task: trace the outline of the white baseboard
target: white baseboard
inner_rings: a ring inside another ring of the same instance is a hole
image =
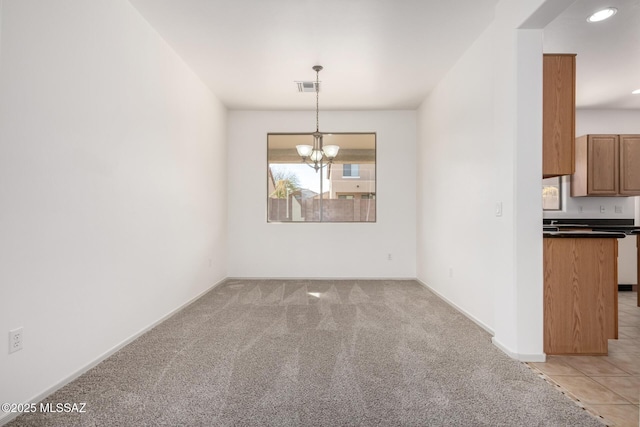
[[[511,358],[524,362],[546,362],[546,356],[544,353],[538,354],[522,354],[512,351],[500,343],[495,337],[493,329],[445,297],[440,293],[418,279],[416,279],[420,284],[424,286],[448,304],[471,320],[490,334],[492,335],[492,343]]]
[[[194,297],[143,329],[113,347],[66,378],[30,399],[27,403],[37,403],[74,380],[106,359],[145,333],[152,329],[172,316],[176,313],[185,308],[228,279],[225,277]],[[22,414],[20,413],[10,413],[4,414],[0,413],[0,426],[3,426]]]
[[[510,350],[499,342],[495,337],[492,337],[492,343],[498,348],[510,357],[517,360],[524,362],[546,362],[546,353],[534,354],[522,354],[514,352]]]
[[[373,281],[396,280],[416,280],[416,277],[307,277],[239,277],[230,277],[225,278],[228,280],[303,280],[307,281],[328,280],[352,280]]]
[[[445,302],[464,315],[483,329],[493,336],[494,334],[493,329],[481,321],[459,306],[428,285],[420,280],[416,278],[415,280],[423,286],[435,294]]]

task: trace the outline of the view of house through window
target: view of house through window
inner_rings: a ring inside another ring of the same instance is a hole
[[[554,177],[552,178],[547,178],[542,180],[542,190],[543,210],[562,210],[562,182],[560,177]]]
[[[323,146],[339,146],[338,152],[332,160],[325,156],[317,162],[311,161],[311,156],[304,158],[299,155],[296,146],[303,145],[313,146],[313,134],[268,134],[267,203],[267,222],[376,222],[376,133],[336,133],[323,135]]]

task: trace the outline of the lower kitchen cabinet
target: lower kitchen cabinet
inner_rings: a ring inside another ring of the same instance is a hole
[[[544,352],[549,355],[606,355],[608,351],[608,339],[618,339],[617,262],[617,238],[591,238],[549,237],[545,236],[544,241]]]

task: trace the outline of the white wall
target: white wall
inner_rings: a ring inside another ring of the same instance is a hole
[[[229,277],[303,277],[364,278],[368,277],[415,278],[415,171],[416,113],[412,111],[320,111],[320,129],[325,132],[377,132],[377,223],[266,223],[267,189],[266,177],[267,167],[266,152],[267,132],[309,132],[315,129],[315,112],[264,112],[230,111],[229,116],[229,148],[228,163],[235,166],[229,169]],[[392,253],[392,261],[387,260],[387,253]]]
[[[497,5],[495,20],[468,50],[421,106],[418,115],[418,172],[417,277],[423,282],[495,334],[493,342],[510,355],[525,360],[540,360],[544,358],[542,347],[542,252],[540,182],[541,173],[542,45],[542,27],[572,1],[504,0]],[[496,217],[494,212],[497,201],[502,204],[502,216]],[[516,30],[532,15],[527,30]]]
[[[635,218],[635,210],[636,201],[640,197],[570,197],[570,177],[566,175],[563,179],[563,211],[544,211],[544,218],[604,218],[631,219]],[[579,109],[576,113],[576,136],[591,134],[640,134],[640,110],[613,110]],[[604,214],[599,210],[602,205],[605,209]],[[620,214],[615,211],[616,206],[620,208]]]
[[[1,3],[0,136],[0,285],[0,402],[26,402],[46,392],[207,289],[226,276],[226,110],[127,1],[62,0],[51,2],[28,0],[6,0]],[[24,350],[8,355],[7,333],[10,329],[24,327]]]
[[[497,249],[491,242],[502,240],[495,233],[496,218],[493,211],[496,200],[495,148],[490,136],[493,132],[491,101],[493,97],[491,84],[493,72],[490,61],[483,61],[491,48],[491,38],[485,34],[472,46],[421,106],[418,117],[418,168],[417,277],[444,297],[454,303],[488,328],[493,328],[493,294],[490,282],[499,264],[493,257],[492,252]],[[503,199],[504,216],[510,216],[509,201]],[[482,244],[484,254],[478,253]]]

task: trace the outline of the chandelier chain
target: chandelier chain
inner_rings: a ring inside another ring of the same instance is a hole
[[[316,69],[316,120],[316,132],[319,132],[319,69]]]
[[[318,64],[312,67],[316,74],[315,88],[316,96],[316,131],[312,134],[313,138],[313,145],[296,145],[297,154],[302,158],[302,162],[313,168],[317,172],[328,165],[332,164],[334,159],[337,156],[340,146],[331,144],[323,147],[323,134],[319,132],[319,72],[324,68]]]

